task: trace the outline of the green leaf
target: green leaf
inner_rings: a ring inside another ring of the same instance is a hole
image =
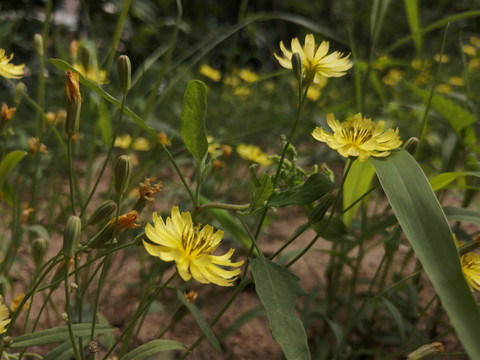
[[[279,343],[287,360],[296,359],[303,360],[310,359],[310,355],[305,330],[301,320],[296,316],[295,311],[296,300],[299,295],[304,295],[304,291],[298,284],[299,279],[287,269],[262,257],[258,257],[250,260],[256,291],[267,313],[273,338]]]
[[[12,348],[21,348],[33,346],[37,346],[65,341],[69,339],[69,335],[68,326],[62,326],[54,328],[42,330],[36,332],[15,337],[13,344],[8,347]],[[92,325],[88,323],[83,323],[81,324],[73,324],[72,326],[73,332],[75,337],[89,336],[91,331]],[[97,324],[95,327],[95,333],[99,334],[116,330],[116,328],[108,325]]]
[[[29,231],[34,233],[43,238],[50,240],[50,236],[48,231],[44,226],[40,225],[31,225],[33,226],[29,226],[28,229]]]
[[[196,80],[189,82],[184,95],[181,119],[181,135],[186,147],[199,164],[207,152],[208,148],[208,142],[205,127],[205,123],[207,104],[207,90],[206,86],[203,82]]]
[[[343,209],[345,209],[367,192],[370,188],[375,171],[371,163],[367,161],[363,162],[358,161],[354,161],[351,166],[343,187]],[[343,214],[343,221],[348,228],[356,214],[361,202],[359,202]]]
[[[428,182],[427,178],[413,157],[403,149],[398,149],[385,158],[370,158],[382,186],[386,194],[394,212],[404,232],[411,244],[425,271],[432,283],[468,355],[473,359],[480,359],[480,343],[478,339],[480,335],[480,314],[471,291],[464,278],[458,254],[450,228],[444,213]]]
[[[261,304],[252,308],[237,318],[233,321],[223,330],[219,336],[221,340],[227,339],[227,338],[235,333],[242,328],[242,326],[260,316],[265,314],[265,309]]]
[[[71,342],[68,340],[57,346],[50,351],[44,356],[42,360],[69,360],[74,357],[74,351]]]
[[[463,222],[480,225],[480,213],[479,211],[462,208],[458,208],[448,206],[443,208],[445,214],[450,221],[458,221]]]
[[[193,316],[202,331],[207,338],[210,342],[214,349],[221,353],[220,345],[211,327],[206,320],[196,305],[190,303],[180,291],[177,291],[177,296],[182,303],[186,306]]]
[[[395,305],[386,298],[382,297],[381,299],[383,303],[386,308],[390,313],[395,321],[397,325],[398,330],[400,337],[401,344],[405,343],[405,328],[402,315]]]
[[[461,130],[468,127],[476,122],[475,116],[469,112],[463,107],[457,105],[452,101],[440,95],[433,95],[431,105],[431,107],[447,120],[459,137],[462,138]],[[430,92],[423,90],[412,84],[405,81],[404,84],[414,93],[422,98],[426,101],[428,100]]]
[[[328,176],[322,173],[315,173],[308,178],[303,185],[303,186],[298,189],[285,191],[277,194],[272,195],[268,203],[269,206],[276,207],[283,207],[294,204],[297,205],[306,205],[320,198],[330,191],[333,185]]]
[[[418,0],[403,0],[407,16],[408,23],[410,28],[410,31],[412,35],[414,44],[417,52],[417,56],[421,57],[423,44],[422,43],[422,34],[418,33],[420,29],[419,8]]]
[[[7,154],[2,160],[0,164],[0,190],[2,189],[5,182],[7,178],[13,169],[18,163],[27,153],[23,151],[17,150],[16,150]]]
[[[273,182],[268,174],[264,173],[258,185],[253,192],[252,197],[250,204],[249,212],[253,212],[255,210],[264,206],[269,198],[272,194],[274,189]]]
[[[453,181],[459,178],[462,178],[466,176],[473,176],[480,177],[480,172],[448,172],[446,173],[442,173],[437,175],[429,180],[431,186],[434,192],[442,189]]]
[[[187,347],[183,344],[179,342],[172,340],[160,339],[156,339],[142,345],[131,351],[121,358],[121,360],[143,360],[149,358],[149,357],[161,352],[175,350],[187,350]]]

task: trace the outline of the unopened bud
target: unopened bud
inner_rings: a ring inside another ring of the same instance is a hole
[[[45,257],[49,245],[49,241],[47,239],[43,238],[38,238],[33,241],[32,248],[32,255],[35,265],[37,269],[41,266]]]
[[[301,82],[303,78],[303,74],[302,59],[300,54],[296,52],[296,53],[293,54],[291,60],[292,64],[292,68],[293,72],[299,83]]]
[[[405,143],[403,147],[406,151],[407,151],[412,155],[414,155],[418,146],[419,142],[419,139],[415,137],[410,137]]]
[[[132,165],[131,158],[126,155],[121,155],[117,161],[115,172],[115,189],[118,194],[122,194],[126,192],[129,182],[132,170]]]
[[[22,82],[20,82],[16,85],[14,93],[13,102],[16,107],[20,104],[25,94],[26,89],[26,85]]]
[[[66,108],[67,114],[65,124],[65,132],[70,138],[78,132],[80,115],[81,105],[81,96],[79,82],[79,77],[78,73],[68,70],[65,74],[66,81],[66,85],[67,103]]]
[[[37,34],[34,35],[34,45],[36,54],[41,58],[43,58],[44,54],[44,50],[43,39],[42,35],[37,33]]]
[[[81,232],[81,219],[77,216],[71,215],[67,221],[64,232],[63,252],[65,259],[70,259],[74,256],[76,248]]]
[[[124,94],[128,92],[131,86],[131,63],[129,57],[125,55],[122,55],[118,58],[117,67],[119,79],[119,85],[121,90]]]
[[[87,221],[87,226],[90,226],[95,225],[106,219],[110,217],[117,207],[115,202],[111,200],[105,200],[94,212]]]
[[[14,340],[11,336],[5,336],[2,341],[4,346],[7,347],[8,347],[13,344]]]
[[[430,358],[430,356],[436,353],[440,352],[444,352],[444,347],[442,343],[438,342],[432,342],[434,343],[424,345],[420,347],[416,350],[411,353],[407,356],[407,360],[420,360]]]
[[[308,215],[308,217],[310,224],[314,224],[320,222],[325,216],[328,210],[331,206],[338,195],[338,189],[335,189],[321,199],[316,206],[312,209]]]

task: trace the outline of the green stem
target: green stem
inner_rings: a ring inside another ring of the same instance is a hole
[[[70,287],[68,283],[68,274],[69,270],[68,263],[70,259],[65,259],[66,262],[64,270],[65,293],[66,308],[65,308],[67,316],[67,325],[70,339],[75,356],[76,360],[83,359],[75,342],[71,320],[72,320],[71,316],[70,297]]]
[[[71,135],[68,139],[68,161],[69,177],[70,197],[72,212],[73,215],[76,215],[75,209],[74,192],[74,179],[73,162],[72,147],[72,143],[73,141]]]

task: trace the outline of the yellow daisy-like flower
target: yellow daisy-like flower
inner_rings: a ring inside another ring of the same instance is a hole
[[[352,63],[348,59],[349,55],[343,58],[343,53],[335,51],[327,55],[329,48],[329,42],[324,41],[319,45],[316,44],[313,34],[308,34],[305,38],[305,45],[302,47],[297,37],[291,40],[291,50],[287,49],[281,41],[280,48],[283,54],[283,58],[275,53],[274,55],[279,62],[281,66],[288,69],[292,69],[292,57],[294,53],[298,53],[302,60],[302,70],[303,76],[308,83],[321,83],[321,77],[339,77],[345,75],[346,71],[352,67]]]
[[[9,62],[13,59],[14,54],[13,53],[8,56],[5,55],[5,50],[0,48],[0,76],[7,78],[15,79],[19,79],[23,77],[25,64],[15,65]]]
[[[177,271],[186,282],[192,278],[201,283],[212,283],[222,286],[231,286],[236,277],[240,273],[241,269],[227,270],[221,267],[240,267],[244,262],[231,262],[230,258],[234,254],[234,249],[230,249],[226,254],[220,256],[211,255],[219,245],[223,236],[223,231],[219,230],[214,232],[213,227],[209,225],[202,226],[193,224],[190,212],[180,212],[179,207],[172,207],[171,216],[165,221],[154,212],[153,217],[153,226],[148,223],[144,231],[151,242],[143,241],[144,245],[149,254],[158,257],[165,262],[176,261]]]
[[[242,144],[237,145],[237,152],[241,158],[250,161],[257,163],[260,165],[267,166],[271,165],[272,161],[268,157],[258,146],[252,145]]]
[[[469,252],[461,256],[461,261],[462,271],[464,276],[472,291],[475,289],[480,290],[480,255],[478,254]]]
[[[10,322],[11,320],[8,318],[10,314],[8,309],[3,303],[3,298],[4,297],[0,296],[0,334],[1,334],[5,333],[6,329],[6,327]]]
[[[93,66],[89,66],[87,70],[82,64],[74,63],[76,64],[73,64],[74,69],[81,73],[85,78],[100,85],[108,83],[107,76],[107,74],[105,70],[99,70],[97,67]]]
[[[320,127],[316,127],[312,134],[316,140],[324,142],[331,148],[335,150],[341,155],[345,157],[358,157],[361,162],[366,161],[370,156],[379,157],[384,157],[390,154],[390,150],[399,147],[402,143],[398,136],[398,128],[394,130],[390,129],[383,133],[385,126],[385,122],[381,121],[377,124],[368,118],[364,118],[359,112],[342,123],[335,119],[333,114],[328,114],[326,118],[327,122],[333,133],[327,132]]]

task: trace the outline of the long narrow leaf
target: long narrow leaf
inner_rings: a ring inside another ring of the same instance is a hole
[[[2,160],[0,164],[0,192],[6,180],[9,175],[13,169],[18,163],[27,153],[23,151],[17,150],[16,150],[7,154]]]
[[[450,228],[444,213],[430,186],[426,177],[420,167],[410,154],[401,148],[385,158],[370,158],[382,186],[388,198],[394,212],[403,230],[433,285],[460,339],[471,359],[480,359],[480,314],[471,291],[463,276],[459,258]]]

